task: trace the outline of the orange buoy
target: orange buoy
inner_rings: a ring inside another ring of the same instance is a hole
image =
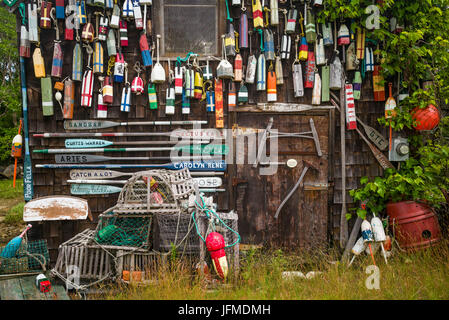
[[[418,123],[414,127],[416,130],[421,131],[428,130],[432,130],[439,124],[440,118],[439,110],[433,105],[429,104],[426,108],[422,108],[417,107],[412,110],[412,118]]]

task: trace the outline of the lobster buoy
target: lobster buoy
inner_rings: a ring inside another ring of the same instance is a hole
[[[425,108],[420,109],[419,107],[412,110],[412,118],[418,123],[414,127],[416,130],[421,131],[428,130],[432,130],[439,124],[440,118],[439,111],[434,105],[430,104]]]
[[[225,242],[223,236],[219,233],[215,232],[211,232],[206,239],[206,246],[211,256],[213,265],[215,270],[219,276],[223,279],[225,279],[227,275],[228,271],[228,266],[225,252],[224,248],[225,246]]]

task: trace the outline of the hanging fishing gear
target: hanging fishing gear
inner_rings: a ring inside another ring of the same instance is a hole
[[[21,17],[20,41],[19,48],[19,56],[25,58],[30,58],[31,56],[31,47],[29,33],[26,26],[28,23],[25,14],[25,5],[26,4],[22,3],[19,6],[19,13]]]
[[[88,55],[88,58],[87,69],[84,73],[82,81],[81,98],[81,102],[80,104],[81,106],[90,108],[92,105],[93,89],[94,81],[94,77],[91,65],[90,66],[91,62],[93,51],[92,47],[90,45],[86,44],[84,46]]]
[[[168,68],[169,72],[168,79],[168,86],[166,90],[166,103],[165,114],[168,115],[174,115],[175,113],[175,89],[173,84],[174,80],[174,74],[172,69],[171,68],[171,62],[169,58],[168,61]]]
[[[136,94],[137,95],[141,95],[144,91],[144,84],[143,80],[140,76],[143,70],[141,66],[139,61],[136,61],[135,65],[134,63],[134,69],[136,72],[137,73],[133,80],[131,84],[131,92]]]
[[[128,65],[125,61],[124,64],[124,86],[122,90],[121,102],[120,107],[120,111],[125,112],[130,112],[131,100],[131,89],[130,84],[128,81]]]

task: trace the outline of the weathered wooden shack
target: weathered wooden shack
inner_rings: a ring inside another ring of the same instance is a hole
[[[277,84],[277,103],[268,103],[266,90],[256,91],[256,84],[248,84],[248,103],[228,106],[228,96],[232,83],[239,91],[240,83],[223,79],[224,129],[241,128],[265,129],[273,117],[273,129],[286,133],[310,132],[310,118],[314,122],[319,139],[322,156],[318,156],[314,140],[294,137],[279,138],[278,161],[297,160],[298,164],[294,169],[280,164],[275,174],[263,175],[250,163],[241,164],[229,163],[224,178],[225,192],[215,193],[221,211],[237,210],[239,218],[239,230],[243,243],[262,243],[302,248],[326,247],[339,241],[341,209],[344,200],[350,208],[352,200],[347,192],[345,201],[342,195],[341,123],[339,111],[328,101],[312,106],[312,88],[305,88],[303,97],[294,97],[292,67],[298,46],[295,40],[301,34],[299,14],[295,19],[295,31],[289,34],[292,40],[289,59],[282,59],[283,84]],[[201,67],[208,62],[215,77],[218,64],[222,58],[223,43],[221,35],[228,33],[230,24],[239,32],[241,14],[247,14],[250,33],[249,38],[251,48],[239,48],[245,70],[249,56],[263,54],[260,33],[253,29],[252,1],[243,0],[244,6],[232,6],[229,0],[229,14],[224,0],[155,0],[147,9],[147,36],[150,46],[156,44],[156,35],[160,34],[160,61],[169,79],[169,69],[174,70],[177,57],[185,58],[188,52],[198,53],[197,62]],[[52,195],[70,195],[69,169],[55,169],[35,168],[39,164],[55,163],[54,155],[32,152],[37,149],[64,148],[64,138],[36,138],[32,134],[65,132],[63,115],[53,92],[54,116],[43,116],[40,79],[34,76],[33,58],[26,61],[26,80],[28,103],[29,146],[32,159],[34,198]],[[120,112],[122,83],[114,82],[114,101],[107,108],[107,120],[116,121],[173,120],[208,120],[206,127],[216,128],[216,113],[206,111],[206,101],[191,99],[190,114],[183,114],[181,96],[176,96],[174,115],[165,115],[167,81],[156,85],[158,109],[150,109],[147,92],[152,67],[146,67],[141,74],[145,89],[142,95],[132,94],[130,112]],[[86,228],[94,228],[99,214],[115,204],[118,194],[81,196],[87,198],[94,221],[73,222],[65,221],[36,224],[33,235],[47,239],[51,255],[54,260],[60,244]],[[365,143],[354,130],[344,130],[346,191],[359,187],[360,176],[379,176],[382,170]],[[372,76],[368,72],[363,82],[361,99],[356,102],[356,114],[363,121],[387,136],[375,120],[384,113],[384,102],[374,102]],[[133,19],[129,19],[127,26],[128,46],[120,48],[128,65],[128,81],[136,76],[135,62],[142,62],[139,41],[140,33]],[[56,19],[63,53],[62,76],[51,80],[53,84],[72,76],[74,40],[64,40],[65,19]],[[92,107],[88,108],[80,106],[81,82],[75,82],[75,99],[73,120],[97,119],[99,82],[96,74],[94,82]],[[51,28],[39,30],[40,46],[45,63],[45,69],[50,75],[55,37],[55,23],[51,19]],[[170,132],[177,126],[124,126],[98,130],[93,132]],[[303,171],[306,161],[315,168],[307,173],[302,184],[284,206],[277,219],[273,216],[282,201],[293,187]],[[265,25],[274,34],[274,53],[280,55],[281,38],[285,29],[284,12],[279,11],[279,26]],[[85,8],[95,29],[95,12],[110,14],[111,10],[93,6],[87,1]],[[164,152],[134,152],[132,156],[165,156]],[[146,137],[111,137],[110,141],[137,141]],[[290,9],[290,1],[277,1],[280,9]],[[330,60],[334,46],[325,46],[326,58]],[[19,40],[22,20],[20,14],[16,11]],[[105,49],[103,64],[108,66],[108,57],[105,42],[101,42]],[[88,56],[83,48],[83,71],[88,63]],[[304,3],[293,1],[299,12],[303,11]],[[352,70],[345,74],[350,82],[355,74]],[[227,55],[227,60],[234,65],[234,56]],[[306,61],[302,61],[303,77],[306,69]],[[130,156],[124,151],[113,156]],[[153,48],[153,62],[156,61],[156,48]],[[312,13],[321,8],[309,6]],[[269,12],[263,11],[265,24]],[[60,1],[50,1],[54,8]],[[36,43],[31,44],[31,54],[36,47]],[[142,161],[127,161],[127,163],[142,163]],[[339,98],[340,91],[332,91]],[[269,1],[264,2],[269,10]],[[317,66],[320,75],[322,66]],[[103,163],[117,163],[112,160]],[[66,8],[70,1],[65,1]]]

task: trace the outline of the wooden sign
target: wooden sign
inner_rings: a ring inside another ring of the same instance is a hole
[[[162,125],[166,126],[177,125],[194,125],[207,124],[207,121],[200,120],[170,121],[153,121],[131,122],[117,122],[102,120],[69,120],[64,122],[64,129],[69,130],[83,130],[100,129],[114,127],[119,126],[148,125],[155,126]]]
[[[319,106],[319,107],[311,105],[303,104],[278,103],[258,103],[257,105],[257,109],[264,112],[282,112],[280,113],[289,112],[301,112],[316,109],[328,109],[333,107],[331,106]]]
[[[108,194],[117,193],[121,191],[123,189],[120,187],[105,185],[83,184],[72,184],[71,187],[71,194],[74,195],[89,195]]]
[[[124,176],[130,176],[134,174],[134,172],[122,172],[110,170],[92,169],[75,169],[70,171],[70,179],[82,179],[86,180],[105,179],[111,179]],[[193,176],[201,175],[202,176],[212,176],[223,175],[225,172],[215,172],[191,172],[190,174]]]
[[[58,169],[113,169],[136,168],[161,169],[176,170],[187,168],[191,171],[226,171],[227,165],[224,160],[206,160],[202,161],[178,162],[173,163],[157,164],[36,164],[35,168]]]

